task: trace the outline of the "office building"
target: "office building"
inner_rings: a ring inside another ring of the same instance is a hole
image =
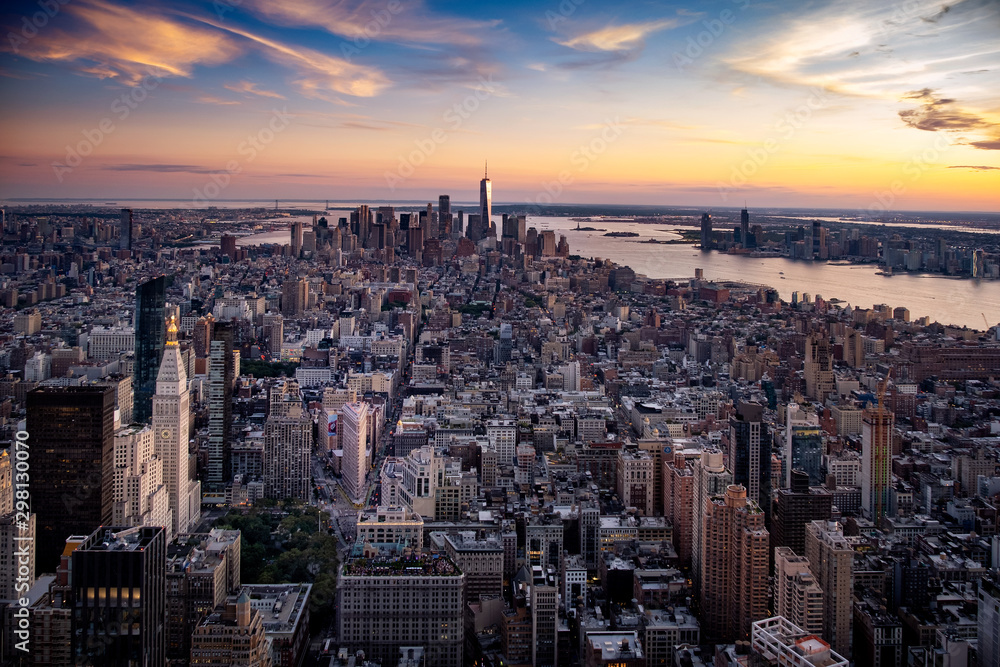
[[[832,517],[833,495],[824,487],[809,487],[809,475],[800,470],[793,470],[791,477],[791,488],[781,489],[774,494],[775,498],[771,525],[772,547],[790,547],[796,554],[805,555],[805,526],[812,521],[826,521]]]
[[[9,450],[3,448],[0,452],[0,600],[11,600],[20,598],[24,591],[19,588],[26,585],[30,588],[35,582],[35,564],[36,514],[27,512],[27,521],[24,520],[25,513],[15,513],[14,473]]]
[[[744,248],[750,248],[755,247],[755,244],[751,242],[750,233],[749,215],[747,209],[743,208],[741,211],[740,218],[741,221],[740,226],[741,243]]]
[[[709,638],[727,641],[749,638],[752,622],[766,616],[768,603],[769,553],[769,535],[764,526],[764,513],[748,495],[744,487],[735,484],[728,487],[724,498],[712,498],[706,503],[702,555],[701,607],[704,633]]]
[[[807,339],[805,349],[805,359],[803,365],[803,371],[806,387],[806,393],[809,398],[822,402],[831,394],[835,392],[835,384],[832,366],[833,357],[828,336],[821,334],[812,334]]]
[[[281,314],[287,319],[300,317],[308,307],[309,293],[309,283],[304,279],[286,280],[282,286],[281,309]]]
[[[979,665],[993,665],[1000,664],[1000,589],[995,578],[985,577],[979,580],[977,595],[978,605],[977,621],[978,627],[978,641]]]
[[[102,526],[95,531],[72,552],[73,635],[71,639],[75,664],[116,665],[165,665],[165,534],[162,527],[114,527]]]
[[[191,641],[190,664],[211,667],[273,667],[270,645],[264,630],[263,613],[253,608],[248,594],[244,591],[237,596],[229,596],[224,606],[202,617],[194,631]]]
[[[712,223],[711,216],[707,213],[703,213],[701,217],[700,232],[700,241],[702,250],[708,250],[712,248]]]
[[[113,510],[114,464],[114,388],[100,386],[44,386],[27,393],[27,430],[31,435],[31,468],[30,491],[33,508],[37,516],[37,550],[36,563],[38,571],[54,571],[69,535],[89,534],[96,526],[111,523]]]
[[[232,393],[235,375],[233,344],[233,331],[231,323],[216,323],[213,329],[209,352],[207,389],[209,421],[208,460],[205,476],[205,486],[214,493],[221,493],[231,478],[230,469],[230,454],[232,418]]]
[[[545,586],[536,584],[531,586],[530,603],[533,630],[532,639],[532,666],[537,667],[555,667],[557,663],[557,646],[558,620],[557,589],[553,586]]]
[[[807,525],[805,552],[812,572],[824,593],[824,623],[823,636],[838,653],[850,657],[852,636],[852,606],[854,551],[844,536],[841,525],[831,521],[813,521]]]
[[[241,581],[241,536],[238,530],[212,529],[209,533],[180,535],[167,548],[165,573],[166,585],[166,653],[168,661],[187,661],[191,652],[191,641],[196,625],[205,614],[210,614],[225,605],[227,597],[239,594]]]
[[[818,417],[813,411],[806,412],[797,403],[790,403],[786,409],[786,420],[784,438],[784,477],[783,484],[786,489],[791,485],[791,471],[795,469],[805,471],[808,475],[808,484],[815,486],[823,484],[825,480],[823,465],[824,445],[823,434]]]
[[[133,404],[133,418],[136,422],[149,423],[152,412],[152,397],[155,392],[156,380],[166,339],[166,277],[160,276],[139,285],[136,290],[136,305],[133,323],[135,332],[133,380],[134,399]]]
[[[730,417],[728,461],[733,473],[733,483],[744,486],[747,490],[748,498],[767,512],[770,512],[771,492],[771,440],[767,423],[763,421],[763,406],[757,403],[745,402],[740,401],[737,406],[735,414]]]
[[[313,585],[305,583],[289,583],[285,584],[245,584],[242,590],[248,595],[252,608],[262,613],[264,630],[271,647],[271,656],[275,667],[296,667],[303,664],[309,641],[309,600]]]
[[[796,554],[789,547],[777,547],[775,551],[775,567],[774,596],[777,613],[810,634],[822,635],[823,629],[824,598],[822,589],[817,582],[815,577],[809,568],[808,558]]]
[[[133,209],[124,208],[120,211],[119,234],[119,248],[125,250],[132,250],[133,246],[134,232],[134,228]]]
[[[172,522],[169,535],[174,536],[188,532],[200,521],[201,503],[201,484],[192,473],[192,459],[189,453],[189,441],[191,414],[190,395],[185,368],[177,339],[176,321],[171,319],[167,328],[167,338],[159,371],[156,380],[156,391],[152,402],[153,408],[152,421],[155,452],[163,467],[163,478],[166,485]]]
[[[304,226],[302,220],[294,220],[290,226],[290,242],[292,257],[296,258],[300,257],[303,245]]]
[[[289,381],[271,388],[271,401],[274,406],[276,397],[281,400],[283,410],[273,409],[264,426],[264,441],[263,464],[265,497],[277,499],[293,498],[308,501],[311,496],[311,470],[310,463],[313,444],[313,424],[309,413],[303,410],[302,401],[296,382]]]
[[[362,402],[353,402],[342,405],[337,426],[341,429],[343,454],[342,473],[342,483],[349,497],[355,502],[363,500],[367,489],[366,478],[368,469],[369,417],[369,404]]]
[[[134,424],[122,428],[115,434],[114,449],[113,524],[126,527],[141,526],[160,526],[165,528],[165,539],[172,539],[173,525],[168,491],[163,479],[163,462],[155,455],[153,430],[149,425]]]
[[[284,319],[282,315],[278,313],[268,313],[263,315],[262,334],[262,341],[272,359],[277,360],[281,359],[284,336]]]
[[[490,232],[492,225],[491,217],[492,213],[492,183],[488,176],[488,169],[484,171],[484,177],[480,182],[480,204],[479,209],[481,234],[481,238],[491,235]],[[491,234],[495,237],[495,233]]]
[[[448,556],[409,555],[403,556],[376,551],[363,554],[366,558],[351,558],[342,566],[338,580],[340,609],[338,635],[341,645],[352,651],[363,650],[368,659],[381,661],[385,664],[398,659],[400,647],[424,647],[427,665],[439,667],[459,667],[463,664],[464,612],[463,608],[465,576]]]

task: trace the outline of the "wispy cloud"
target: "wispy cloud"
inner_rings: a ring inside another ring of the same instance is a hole
[[[591,52],[630,52],[643,48],[645,36],[665,29],[677,27],[680,22],[675,19],[662,20],[618,25],[607,25],[597,29],[583,32],[567,38],[552,38],[556,43],[578,51]]]
[[[38,62],[65,63],[82,73],[104,78],[118,79],[135,84],[147,75],[190,77],[196,65],[215,65],[229,61],[240,53],[240,49],[233,39],[217,31],[183,23],[158,11],[155,6],[145,5],[140,9],[114,5],[102,0],[77,0],[65,6],[65,11],[77,19],[73,32],[68,32],[54,25],[20,46],[18,54]],[[5,43],[0,48],[8,49]]]
[[[933,132],[941,131],[952,132],[973,133],[981,136],[973,139],[965,138],[961,142],[982,150],[1000,150],[1000,123],[992,122],[982,115],[962,108],[955,99],[938,97],[935,91],[926,88],[918,91],[912,91],[903,98],[907,100],[914,100],[922,104],[917,108],[900,111],[899,116],[906,125],[915,129]]]
[[[202,95],[195,99],[199,103],[225,106],[234,105],[239,105],[241,102],[234,100],[227,100],[210,95]]]
[[[148,164],[127,163],[123,164],[104,166],[104,169],[109,171],[132,172],[178,173],[207,174],[214,174],[219,173],[223,170],[200,167],[195,165],[175,164]]]
[[[442,16],[433,13],[420,1],[397,3],[374,2],[367,0],[284,0],[277,2],[270,0],[248,0],[243,4],[257,14],[280,25],[291,26],[318,26],[333,34],[354,40],[359,39],[407,44],[448,45],[472,46],[481,43],[485,32],[499,25],[499,20],[482,21],[466,18]],[[399,11],[390,11],[392,6],[398,7]]]
[[[250,94],[262,97],[278,99],[286,99],[286,97],[276,92],[258,88],[258,84],[244,80],[234,84],[225,84],[223,87],[231,91],[246,94]]]
[[[946,168],[951,169],[962,169],[976,171],[981,171],[1000,170],[1000,167],[995,166],[977,165],[953,165]]]
[[[203,22],[251,41],[265,57],[298,72],[292,82],[303,96],[342,104],[346,103],[330,93],[344,94],[359,97],[370,97],[378,95],[391,83],[386,75],[377,68],[355,64],[343,58],[332,56],[304,47],[293,47],[281,42],[230,25],[226,25],[202,18]]]

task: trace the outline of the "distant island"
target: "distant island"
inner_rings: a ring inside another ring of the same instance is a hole
[[[608,232],[602,235],[608,237],[637,237],[640,235],[636,232],[620,231],[616,231],[612,232]]]

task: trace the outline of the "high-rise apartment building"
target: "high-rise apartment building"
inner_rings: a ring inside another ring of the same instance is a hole
[[[740,401],[737,406],[735,414],[730,417],[728,462],[733,474],[733,483],[744,486],[747,490],[748,498],[766,511],[770,512],[771,492],[771,441],[767,424],[763,419],[763,406],[757,403]]]
[[[167,338],[159,371],[156,381],[156,391],[152,403],[153,408],[152,421],[155,452],[163,467],[163,479],[167,489],[171,518],[171,528],[168,532],[171,537],[188,532],[200,521],[201,501],[201,482],[195,479],[191,471],[192,463],[188,448],[191,416],[190,395],[185,368],[178,343],[176,321],[171,320],[167,328]]]
[[[367,458],[369,418],[369,404],[362,402],[353,402],[342,405],[337,427],[341,429],[343,454],[342,477],[344,488],[350,498],[356,502],[361,501],[364,497],[366,490]]]
[[[152,412],[152,397],[155,392],[156,380],[166,339],[166,277],[160,276],[139,285],[136,290],[136,305],[133,323],[135,332],[133,377],[133,387],[135,395],[133,403],[133,418],[136,422],[149,423]]]
[[[810,567],[824,593],[824,622],[823,637],[828,640],[837,652],[847,656],[851,656],[852,629],[852,603],[854,550],[844,536],[841,525],[831,521],[813,521],[807,525],[805,551]]]
[[[749,214],[747,209],[743,208],[740,215],[741,223],[740,225],[741,243],[744,248],[749,248],[754,247],[750,239],[750,233]]]
[[[30,493],[37,520],[38,533],[36,562],[38,571],[53,571],[70,535],[89,534],[95,526],[110,524],[113,512],[114,463],[114,419],[115,389],[103,386],[44,386],[27,393],[27,430],[31,435],[31,468]]]
[[[732,474],[724,467],[722,450],[704,450],[699,460],[692,462],[693,477],[692,510],[692,543],[691,547],[692,573],[696,591],[700,590],[700,583],[705,575],[703,564],[703,551],[706,507],[710,499],[724,495],[727,488],[732,482]]]
[[[296,258],[300,257],[303,245],[304,224],[299,220],[294,220],[290,226],[290,242],[292,257]]]
[[[693,542],[692,530],[695,521],[694,510],[694,469],[686,463],[686,459],[682,452],[678,452],[672,459],[668,454],[664,454],[663,469],[663,514],[673,527],[672,540],[681,563],[690,562]]]
[[[702,555],[701,606],[704,624],[703,631],[706,636],[727,641],[749,638],[752,622],[766,617],[768,604],[769,536],[764,526],[764,514],[758,505],[748,497],[746,489],[740,485],[733,484],[728,487],[724,498],[713,498],[706,503]]]
[[[777,547],[775,551],[775,567],[774,596],[777,613],[803,629],[807,633],[822,635],[823,629],[824,598],[822,589],[817,582],[815,577],[809,568],[808,558],[795,554],[789,547]]]
[[[1000,664],[1000,587],[995,578],[985,577],[979,580],[977,596],[978,602],[977,620],[978,624],[978,641],[979,665],[993,665]]]
[[[165,665],[165,533],[162,527],[115,527],[101,526],[72,552],[73,635],[71,639],[75,664],[126,665]]]
[[[710,214],[704,212],[701,217],[700,232],[701,250],[708,250],[712,248],[712,222]]]
[[[892,411],[881,405],[867,407],[863,412],[862,439],[862,514],[879,526],[889,510],[889,498],[892,479],[892,435],[894,419]]]

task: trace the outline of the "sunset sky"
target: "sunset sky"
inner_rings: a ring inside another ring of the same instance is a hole
[[[538,201],[675,205],[775,207],[779,206],[1000,211],[1000,1],[841,1],[602,2],[595,0],[472,2],[261,0],[114,3],[103,0],[44,0],[4,5],[0,61],[2,148],[0,152],[0,197],[272,199],[431,199],[448,192],[455,201],[475,199],[486,159],[496,202]]]

